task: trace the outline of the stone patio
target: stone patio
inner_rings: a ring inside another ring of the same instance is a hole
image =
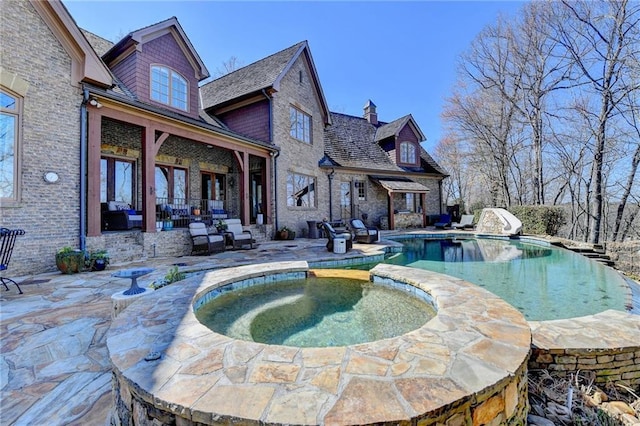
[[[130,280],[116,279],[110,275],[117,269],[145,266],[155,268],[154,272],[140,279],[140,286],[163,277],[174,264],[184,264],[186,270],[213,269],[270,261],[325,260],[329,263],[351,257],[380,255],[381,245],[354,244],[354,249],[343,256],[327,252],[324,246],[325,240],[296,239],[292,241],[277,241],[262,243],[257,249],[228,252],[206,257],[154,258],[131,264],[111,265],[107,271],[65,275],[56,272],[27,277],[14,277],[21,285],[25,294],[20,296],[14,288],[0,291],[0,424],[32,425],[37,424],[105,424],[112,405],[111,384],[111,368],[107,352],[105,335],[111,323],[112,294],[128,288]],[[640,342],[640,319],[637,315],[623,314],[607,318],[608,326],[596,329],[576,328],[571,333],[605,343],[612,330],[625,330],[622,336],[630,347]],[[534,341],[545,341],[540,335],[547,328],[539,327],[534,331]]]

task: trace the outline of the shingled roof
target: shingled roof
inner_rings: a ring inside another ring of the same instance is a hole
[[[367,169],[373,169],[382,171],[399,172],[432,173],[446,175],[446,173],[424,149],[420,148],[421,167],[410,168],[397,166],[393,158],[381,147],[378,141],[397,134],[403,126],[407,124],[411,116],[406,116],[389,123],[381,123],[377,127],[363,118],[332,112],[331,117],[333,124],[325,130],[325,157],[320,165],[334,164],[341,167]]]
[[[329,111],[311,55],[307,41],[303,41],[223,76],[201,86],[200,91],[204,110],[215,107],[221,107],[234,102],[269,89],[278,91],[280,82],[300,55],[304,54],[309,64],[312,73],[312,77],[326,117],[325,122],[330,123]]]

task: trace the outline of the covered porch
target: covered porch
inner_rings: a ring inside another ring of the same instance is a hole
[[[412,228],[421,228],[427,226],[427,218],[425,205],[426,201],[426,195],[429,191],[428,187],[404,177],[384,176],[368,176],[372,181],[380,186],[387,192],[388,218],[388,230]]]
[[[273,156],[277,149],[269,144],[238,136],[218,125],[173,114],[162,114],[147,106],[126,104],[110,96],[92,94],[87,109],[87,158],[86,237],[97,237],[107,232],[137,229],[149,233],[178,228],[187,228],[191,221],[204,221],[209,225],[229,217],[240,218],[244,225],[270,222],[272,206],[271,196]]]

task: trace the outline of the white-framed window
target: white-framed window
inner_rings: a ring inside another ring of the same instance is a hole
[[[292,207],[315,208],[317,204],[316,197],[316,177],[290,172],[287,173],[287,206]]]
[[[290,108],[290,135],[294,138],[301,141],[308,143],[312,143],[311,136],[311,116],[292,106]]]
[[[417,149],[414,143],[410,142],[400,142],[400,162],[407,164],[417,164]]]
[[[358,201],[366,201],[366,182],[361,180],[356,180],[354,183],[354,191]]]
[[[19,148],[22,113],[22,98],[3,89],[0,89],[0,199],[13,202],[18,201],[18,180],[20,175],[18,157],[20,150]]]
[[[158,65],[151,65],[151,91],[150,96],[152,100],[159,102],[184,111],[188,111],[188,84],[186,79],[177,72],[167,67]]]

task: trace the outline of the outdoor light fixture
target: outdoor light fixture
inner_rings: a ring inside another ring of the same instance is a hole
[[[89,102],[90,104],[91,105],[97,108],[102,108],[102,104],[97,100],[95,98],[91,98]]]
[[[45,182],[50,183],[56,183],[59,179],[59,175],[55,172],[51,171],[47,171],[43,176]]]

